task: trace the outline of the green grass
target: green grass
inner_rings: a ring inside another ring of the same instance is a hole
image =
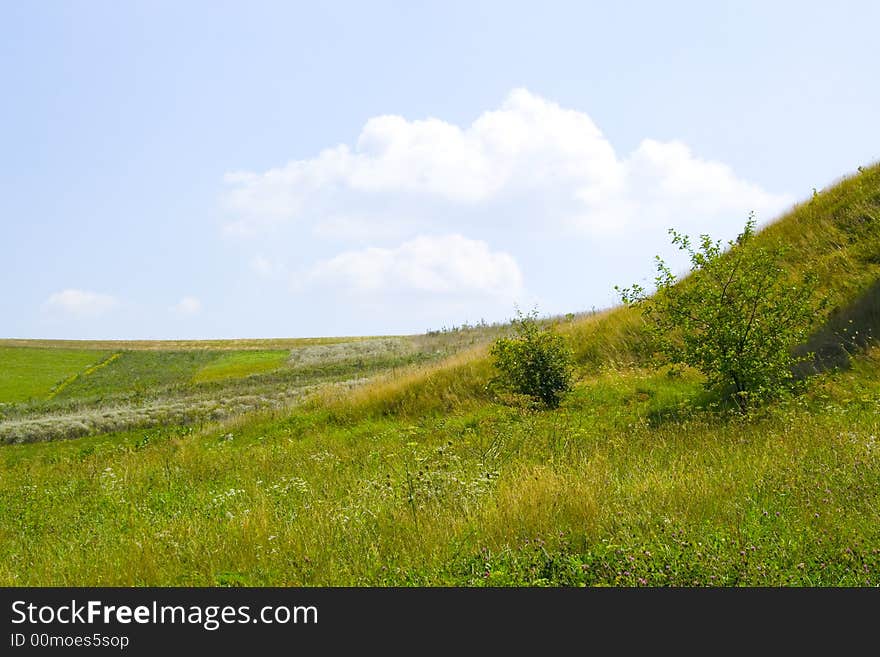
[[[44,399],[51,395],[54,388],[107,356],[107,352],[88,350],[29,348],[25,349],[5,347],[0,347],[0,403],[22,402],[32,399]]]
[[[223,357],[223,353],[207,350],[197,351],[134,351],[122,352],[120,356],[106,366],[98,369],[86,376],[79,377],[59,393],[58,398],[72,398],[85,399],[117,394],[121,392],[134,392],[145,393],[159,387],[188,382],[199,370],[215,360]]]
[[[271,371],[280,368],[290,355],[289,351],[272,350],[274,351],[253,351],[225,353],[198,370],[192,379],[194,383],[216,381],[233,378],[238,378]]]
[[[637,369],[604,373],[583,382],[558,412],[537,412],[495,403],[417,418],[377,417],[334,419],[327,409],[300,410],[190,433],[175,429],[4,448],[0,453],[0,582],[6,584],[209,585],[233,582],[256,585],[465,584],[880,585],[880,419],[880,352],[851,371],[815,378],[807,394],[747,418],[707,412],[699,407],[700,379],[693,372],[679,378]]]

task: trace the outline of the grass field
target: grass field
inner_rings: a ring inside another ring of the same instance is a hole
[[[291,352],[283,350],[274,350],[272,351],[255,351],[224,353],[199,369],[192,378],[192,382],[203,382],[216,381],[233,378],[238,378],[271,371],[280,368],[289,356]]]
[[[807,396],[747,418],[709,414],[693,404],[702,391],[694,374],[679,378],[637,370],[610,371],[583,382],[558,412],[545,413],[491,403],[407,420],[376,414],[367,403],[356,409],[311,408],[195,431],[172,427],[50,444],[7,446],[2,451],[0,581],[9,584],[431,584],[739,584],[876,585],[880,571],[880,480],[878,352],[854,370],[817,379]]]
[[[224,355],[206,350],[195,350],[191,351],[134,351],[116,352],[119,356],[112,364],[98,369],[86,376],[80,376],[63,390],[58,396],[69,399],[74,398],[84,399],[99,398],[125,392],[146,392],[157,388],[192,379],[202,369],[220,358]]]
[[[40,380],[43,398],[3,405],[0,446],[0,585],[367,585],[880,586],[880,348],[876,343],[880,270],[880,167],[874,166],[811,199],[759,235],[760,240],[785,240],[793,249],[788,265],[794,274],[808,264],[818,269],[830,306],[813,320],[815,350],[835,357],[815,360],[799,391],[745,414],[731,410],[705,390],[699,372],[653,369],[639,314],[627,308],[557,320],[556,325],[575,351],[578,382],[558,410],[538,410],[496,390],[487,347],[506,327],[484,327],[431,335],[232,348],[131,348],[105,343],[92,359]],[[78,375],[50,400],[52,386]],[[16,359],[27,348],[6,346]]]
[[[389,370],[438,360],[497,334],[498,326],[459,330],[433,336],[411,336],[394,338],[290,340],[291,349],[256,349],[257,344],[282,344],[286,341],[231,341],[238,349],[224,348],[215,341],[197,348],[181,349],[195,343],[163,342],[146,349],[142,343],[85,343],[90,347],[100,344],[108,350],[69,349],[69,342],[34,341],[42,346],[0,347],[0,370],[7,399],[0,409],[0,443],[47,441],[171,424],[193,426],[262,409],[288,407],[319,386],[333,385],[350,387]]]
[[[31,348],[26,349],[5,347],[0,347],[0,403],[10,403],[26,401],[32,399],[44,399],[50,396],[55,388],[105,357],[105,352],[90,350]]]

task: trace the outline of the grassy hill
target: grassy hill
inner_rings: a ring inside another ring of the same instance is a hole
[[[873,166],[804,202],[759,234],[758,241],[783,240],[792,247],[788,266],[794,274],[807,266],[816,268],[831,302],[827,314],[816,318],[810,348],[818,353],[803,393],[745,415],[709,410],[700,375],[689,371],[674,376],[648,367],[648,348],[637,312],[622,308],[558,321],[577,354],[578,384],[559,410],[539,411],[498,400],[487,384],[493,373],[486,349],[501,327],[452,336],[406,338],[407,346],[361,344],[351,359],[339,345],[258,345],[258,349],[156,351],[157,361],[111,344],[79,345],[93,354],[68,363],[66,355],[34,385],[31,402],[5,398],[6,423],[78,411],[105,412],[106,396],[132,405],[167,399],[226,397],[237,388],[267,392],[294,380],[311,384],[344,381],[357,367],[368,368],[371,381],[354,387],[324,384],[296,405],[270,405],[217,422],[163,421],[61,441],[6,445],[0,448],[0,584],[13,585],[561,585],[880,585],[880,349],[873,338],[880,329],[880,166]],[[51,398],[53,382],[78,375]]]

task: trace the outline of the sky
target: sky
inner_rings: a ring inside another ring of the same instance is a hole
[[[167,339],[401,334],[514,317],[517,307],[546,315],[602,308],[617,303],[613,286],[650,281],[658,253],[681,270],[685,263],[669,243],[668,228],[730,240],[754,211],[761,225],[880,156],[880,88],[878,81],[880,2],[454,2],[0,2],[0,338]]]

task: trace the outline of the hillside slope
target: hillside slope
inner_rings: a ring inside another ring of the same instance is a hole
[[[794,278],[809,268],[819,276],[821,293],[830,301],[823,314],[815,317],[813,338],[804,348],[817,353],[817,367],[846,364],[848,355],[864,349],[880,332],[880,166],[879,162],[815,195],[760,231],[753,242],[758,245],[782,242],[789,247],[786,264]],[[457,404],[490,399],[485,386],[492,371],[485,348],[419,373],[409,373],[382,386],[375,386],[341,402],[360,406],[371,412],[417,414],[454,408]],[[558,330],[569,337],[581,373],[585,375],[599,368],[646,365],[650,354],[638,312],[623,306],[558,322]]]

